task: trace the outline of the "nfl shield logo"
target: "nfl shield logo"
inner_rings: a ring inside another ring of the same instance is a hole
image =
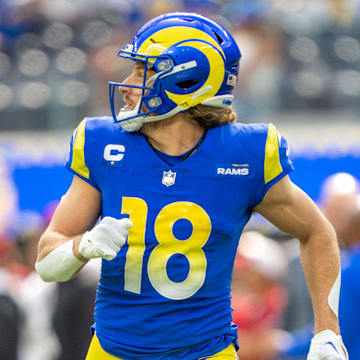
[[[162,183],[163,184],[168,187],[174,184],[175,183],[176,173],[169,170],[170,171],[165,171],[163,172]]]

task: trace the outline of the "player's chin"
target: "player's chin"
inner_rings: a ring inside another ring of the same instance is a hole
[[[127,111],[132,110],[136,107],[137,103],[138,102],[133,102],[129,103],[126,103],[122,108],[122,110],[126,110]]]

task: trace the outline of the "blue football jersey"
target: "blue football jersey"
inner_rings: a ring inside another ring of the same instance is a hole
[[[288,153],[287,143],[272,124],[236,124],[220,126],[208,130],[203,141],[194,153],[183,161],[171,165],[153,149],[142,134],[126,132],[109,117],[99,118],[87,118],[81,122],[71,138],[69,157],[65,166],[102,193],[102,217],[109,216],[117,218],[129,217],[134,224],[130,229],[127,243],[112,261],[103,260],[95,307],[95,328],[102,347],[111,354],[124,359],[178,359],[189,360],[213,354],[225,348],[238,337],[236,329],[232,324],[230,296],[233,263],[240,235],[250,216],[254,207],[260,203],[268,189],[293,169]]]

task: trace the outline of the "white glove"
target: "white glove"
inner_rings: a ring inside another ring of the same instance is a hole
[[[114,259],[121,248],[125,244],[128,234],[128,230],[133,224],[128,218],[116,219],[112,217],[104,217],[99,224],[95,226],[92,230],[85,233],[80,242],[79,247],[79,251],[81,255],[88,259],[98,258],[100,257],[109,260]]]
[[[349,360],[348,354],[346,349],[343,343],[341,335],[336,335],[333,331],[329,330],[324,330],[314,335],[312,339],[310,349],[306,360]]]

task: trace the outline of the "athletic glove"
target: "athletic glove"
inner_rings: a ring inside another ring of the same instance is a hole
[[[324,330],[314,335],[312,339],[310,349],[306,360],[349,360],[348,354],[346,349],[343,343],[341,335],[336,335],[333,331],[329,330]]]
[[[133,224],[128,218],[116,219],[112,217],[104,217],[99,224],[95,226],[92,230],[85,233],[80,242],[79,247],[79,251],[81,255],[88,259],[97,258],[101,257],[107,260],[111,260],[115,258],[117,254],[125,243],[128,235],[128,230]]]

